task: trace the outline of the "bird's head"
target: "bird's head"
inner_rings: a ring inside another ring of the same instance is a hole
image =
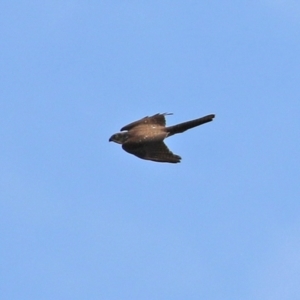
[[[123,132],[114,134],[109,138],[109,142],[113,141],[114,142],[119,144],[123,144],[128,138],[128,136],[127,132]]]

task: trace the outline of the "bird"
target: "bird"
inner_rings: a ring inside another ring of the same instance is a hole
[[[152,116],[147,116],[141,119],[131,123],[121,128],[119,133],[115,133],[109,138],[109,142],[114,142],[122,145],[123,150],[140,158],[156,162],[173,163],[178,163],[181,161],[181,157],[171,152],[164,142],[164,139],[171,136],[212,121],[216,115],[212,114],[203,117],[177,124],[172,126],[166,127],[166,123],[165,116],[173,114],[171,113],[158,113]]]

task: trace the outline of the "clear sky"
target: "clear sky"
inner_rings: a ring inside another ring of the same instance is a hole
[[[214,299],[227,300],[289,300],[300,299],[300,138],[299,134],[300,100],[300,2],[291,0],[215,1],[87,1],[74,0],[14,1],[3,0],[0,4],[0,220],[0,298],[5,300],[20,299],[182,300]],[[215,121],[165,140],[170,149],[183,158],[181,164],[162,164],[141,160],[123,151],[119,145],[108,142],[109,137],[123,126],[138,119],[159,112],[173,112],[167,119],[169,125],[216,113]]]

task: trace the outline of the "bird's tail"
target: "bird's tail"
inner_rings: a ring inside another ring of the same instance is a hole
[[[172,126],[167,127],[165,131],[169,132],[168,136],[183,132],[187,130],[212,121],[215,116],[214,114],[212,114],[196,119],[182,123]]]

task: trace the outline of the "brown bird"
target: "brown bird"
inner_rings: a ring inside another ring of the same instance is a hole
[[[148,117],[148,116],[127,125],[120,129],[127,132],[123,132],[117,133],[111,136],[109,140],[122,145],[122,148],[129,153],[134,155],[142,159],[160,162],[177,163],[181,161],[181,157],[171,152],[164,142],[164,139],[175,134],[181,133],[187,130],[206,123],[212,121],[215,116],[216,115],[212,114],[200,118],[175,125],[167,127],[166,126],[165,116],[172,114],[165,113],[163,114],[158,114]]]

